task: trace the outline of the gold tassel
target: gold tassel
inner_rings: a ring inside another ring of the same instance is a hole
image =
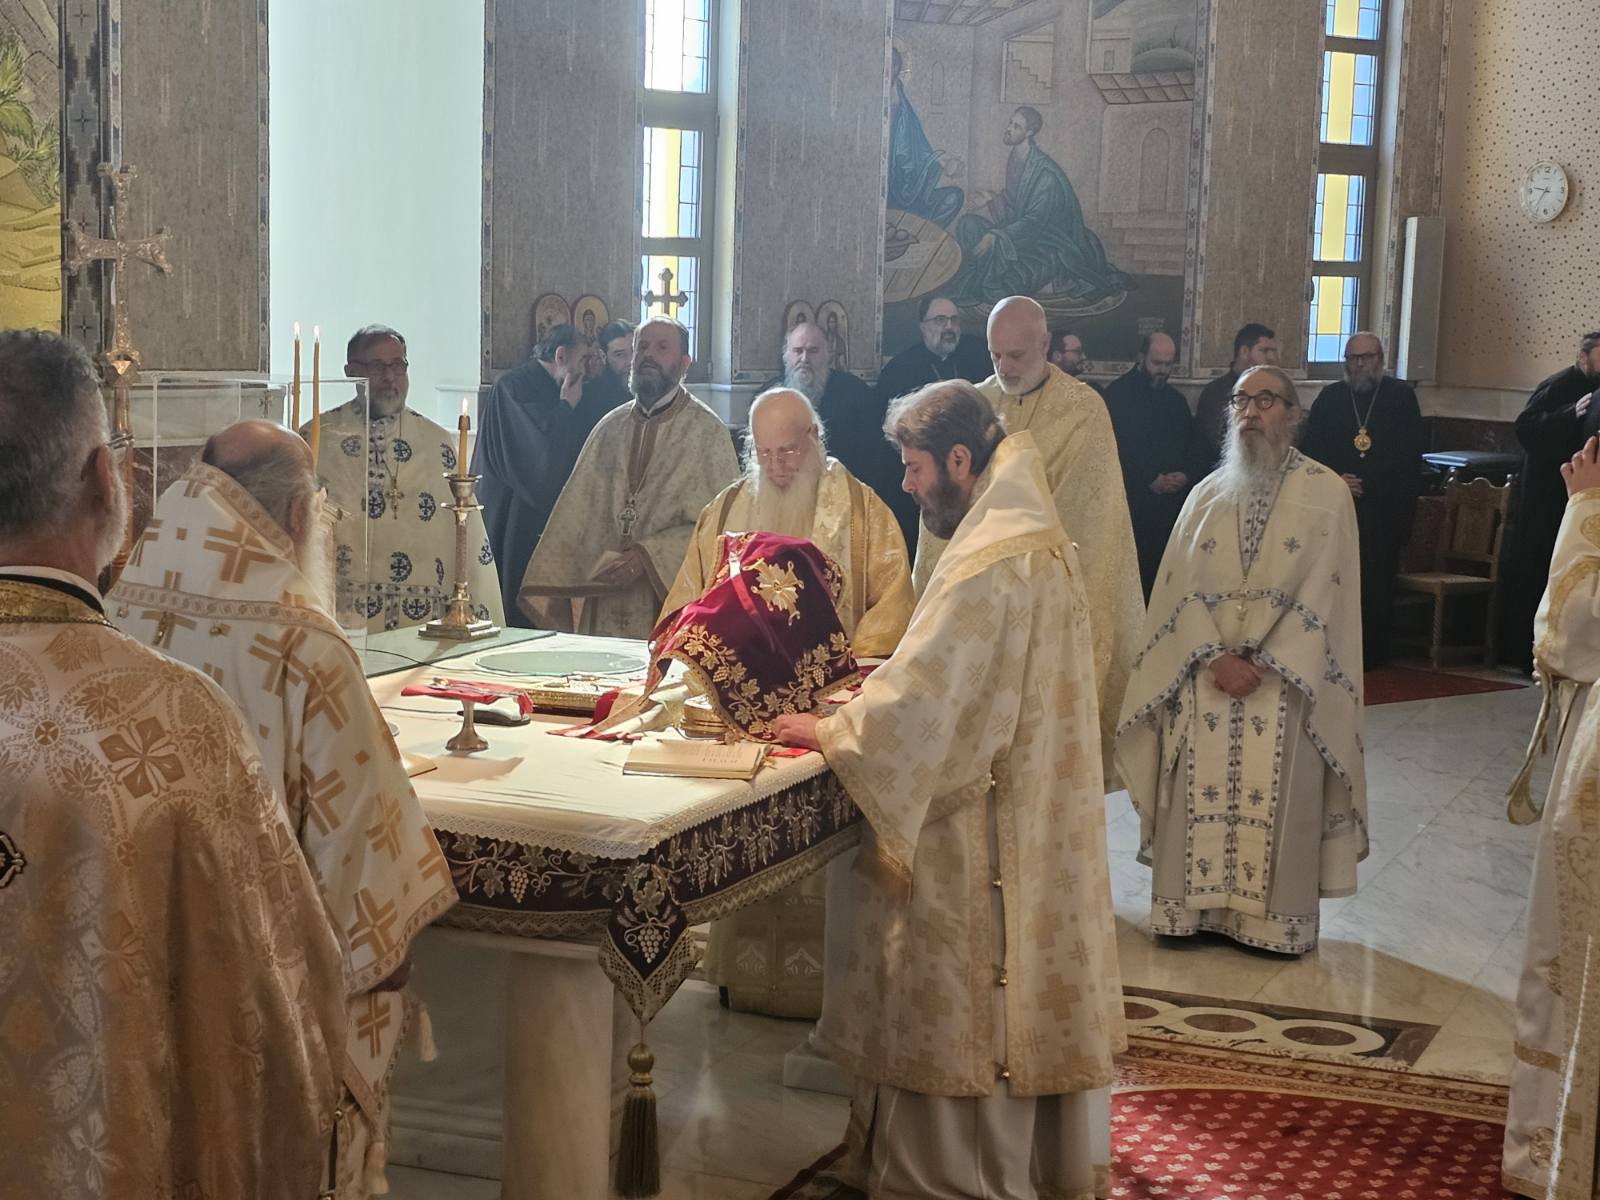
[[[660,1182],[656,1100],[652,1085],[653,1055],[643,1040],[643,1029],[641,1024],[641,1041],[630,1050],[627,1061],[630,1069],[629,1083],[624,1102],[615,1183],[615,1189],[620,1197],[637,1198],[654,1196],[660,1191]]]
[[[438,1056],[438,1050],[435,1040],[429,1011],[425,1003],[418,1000],[414,1002],[416,1007],[418,1053],[421,1062],[434,1062]]]
[[[375,1140],[368,1145],[363,1164],[363,1187],[368,1195],[385,1195],[390,1191],[386,1175],[386,1141]]]
[[[1517,825],[1537,823],[1542,813],[1542,805],[1534,802],[1531,792],[1531,777],[1538,762],[1549,750],[1549,727],[1552,714],[1556,711],[1558,690],[1568,692],[1560,701],[1560,717],[1557,728],[1557,745],[1564,736],[1575,705],[1576,690],[1568,687],[1570,681],[1554,675],[1541,664],[1536,664],[1537,683],[1542,692],[1541,705],[1522,765],[1508,789],[1507,817],[1510,822]]]

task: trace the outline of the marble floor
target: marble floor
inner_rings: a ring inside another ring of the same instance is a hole
[[[1135,862],[1138,824],[1123,793],[1107,798],[1112,873],[1123,977],[1131,986],[1416,1022],[1440,1027],[1415,1064],[1417,1070],[1505,1077],[1511,1062],[1512,1003],[1520,962],[1536,829],[1512,827],[1504,818],[1504,789],[1516,771],[1539,703],[1538,691],[1529,689],[1377,707],[1365,714],[1372,853],[1362,865],[1357,896],[1324,902],[1321,943],[1315,952],[1293,961],[1209,937],[1154,943],[1148,925],[1149,873]],[[719,1008],[713,988],[691,982],[654,1022],[664,1191],[669,1200],[758,1200],[839,1141],[845,1118],[844,1100],[782,1087],[782,1057],[804,1038],[805,1024],[730,1013]],[[393,1166],[391,1195],[401,1200],[487,1200],[500,1194],[496,1181]]]

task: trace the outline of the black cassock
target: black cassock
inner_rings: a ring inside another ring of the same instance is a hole
[[[1210,449],[1182,394],[1168,384],[1154,386],[1137,366],[1107,386],[1105,396],[1117,442],[1145,597],[1148,601],[1169,538],[1190,489],[1213,469]],[[1158,475],[1181,470],[1188,478],[1187,486],[1165,495],[1151,491],[1150,485]]]
[[[1503,561],[1504,584],[1499,636],[1501,659],[1525,670],[1532,666],[1533,622],[1549,573],[1550,561],[1568,496],[1559,468],[1576,454],[1593,429],[1585,430],[1575,410],[1576,403],[1595,388],[1596,382],[1574,366],[1550,376],[1536,387],[1515,422],[1515,434],[1526,455],[1514,485],[1511,519]]]
[[[1300,440],[1301,452],[1342,475],[1354,475],[1362,481],[1363,494],[1355,499],[1360,547],[1364,665],[1375,666],[1389,657],[1399,559],[1411,532],[1421,477],[1424,436],[1419,405],[1414,390],[1404,382],[1385,375],[1375,395],[1355,401],[1347,383],[1340,381],[1323,388],[1311,409]],[[1363,456],[1354,444],[1363,415],[1371,445]]]
[[[983,382],[993,374],[992,360],[983,340],[972,336],[961,336],[954,350],[941,361],[920,341],[896,355],[885,365],[879,375],[877,388],[885,403],[938,380],[964,379],[975,384]]]
[[[482,476],[478,489],[486,532],[495,557],[508,625],[528,627],[529,623],[517,601],[526,567],[586,439],[600,418],[630,397],[625,389],[609,372],[587,382],[576,407],[560,399],[560,386],[540,362],[531,361],[502,375],[480,405],[479,432],[471,469]]]
[[[882,431],[888,402],[877,390],[849,372],[833,370],[815,407],[825,428],[829,454],[843,464],[858,480],[882,498],[895,515],[911,554],[915,553],[919,513],[916,503],[901,487],[904,471],[900,459]],[[768,382],[761,391],[785,385],[779,377]]]

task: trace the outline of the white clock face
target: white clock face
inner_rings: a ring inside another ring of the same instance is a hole
[[[1545,222],[1555,219],[1564,209],[1568,201],[1569,187],[1566,172],[1557,163],[1543,162],[1534,166],[1528,171],[1521,188],[1521,203],[1525,212],[1536,221]]]

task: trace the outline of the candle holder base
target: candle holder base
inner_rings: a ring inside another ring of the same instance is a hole
[[[477,620],[462,624],[446,619],[430,621],[419,630],[419,636],[436,640],[465,641],[474,641],[492,638],[501,633],[501,628],[487,620]]]
[[[446,750],[459,753],[470,753],[488,749],[488,743],[477,731],[475,725],[475,712],[476,702],[471,700],[463,700],[463,724],[461,730],[445,743]]]

